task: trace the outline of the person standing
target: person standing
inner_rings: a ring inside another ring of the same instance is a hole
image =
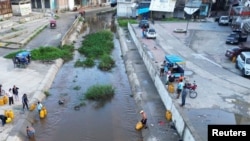
[[[0,96],[4,95],[2,93],[2,85],[0,83]]]
[[[181,79],[177,86],[177,97],[176,97],[178,100],[183,89],[184,84],[182,79]]]
[[[39,115],[40,113],[41,109],[42,111],[43,104],[42,106],[41,102],[38,101],[37,108]]]
[[[12,91],[16,101],[19,101],[18,90],[19,88],[14,85],[12,89]]]
[[[169,78],[171,75],[171,71],[167,71],[166,76],[166,80],[165,84],[168,85],[169,85]]]
[[[143,126],[146,130],[147,126],[147,118],[146,113],[142,110],[141,112],[140,110],[141,118],[142,118],[141,121],[143,125]]]
[[[28,111],[29,110],[28,103],[27,93],[26,95],[25,93],[22,97],[23,108],[23,112],[25,109],[25,105]]]
[[[9,105],[12,106],[10,105],[15,103],[14,102],[12,90],[10,87],[9,90],[7,93],[7,95],[9,99]]]
[[[180,106],[183,107],[185,104],[186,97],[188,93],[188,89],[186,83],[183,87],[182,94],[182,102]]]

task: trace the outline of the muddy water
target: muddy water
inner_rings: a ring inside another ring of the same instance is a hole
[[[51,95],[43,103],[46,107],[49,115],[44,119],[40,120],[39,117],[36,118],[34,126],[36,130],[36,140],[39,141],[111,141],[142,141],[141,132],[134,131],[135,124],[138,120],[138,115],[135,102],[131,95],[132,94],[126,72],[123,60],[122,61],[119,41],[115,38],[115,48],[113,52],[113,57],[116,61],[116,67],[110,72],[102,72],[97,67],[91,68],[75,68],[74,63],[79,59],[85,58],[76,51],[75,50],[75,55],[73,60],[64,64],[58,73],[49,92]],[[112,100],[108,101],[109,102],[96,103],[85,100],[86,105],[81,107],[79,111],[73,108],[80,103],[80,99],[83,93],[91,86],[96,84],[112,84],[115,88],[115,95]],[[87,18],[88,26],[87,28],[90,33],[98,31],[104,28],[108,28],[111,21],[111,14]],[[79,38],[75,45],[76,46],[80,46],[82,38],[86,32],[79,36]],[[63,98],[65,99],[65,105],[58,105],[58,100]]]

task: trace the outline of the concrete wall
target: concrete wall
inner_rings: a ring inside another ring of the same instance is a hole
[[[143,46],[141,42],[138,39],[134,31],[134,30],[130,24],[128,24],[128,29],[133,40],[138,49],[139,53],[143,60],[150,75],[159,94],[162,100],[162,101],[166,108],[166,110],[170,110],[172,114],[172,120],[175,124],[176,129],[179,134],[183,139],[183,141],[200,141],[202,140],[199,135],[195,131],[188,119],[180,110],[179,104],[172,100],[172,99],[165,86],[159,76],[159,70],[155,64],[153,58],[151,58],[148,52]]]
[[[13,15],[20,16],[24,16],[30,14],[32,12],[31,8],[31,4],[29,3],[25,3],[21,4],[13,4],[11,5],[13,13]]]
[[[79,22],[81,20],[78,20],[82,17],[78,16],[75,20],[72,25],[68,30],[61,40],[61,46],[65,45],[65,43],[66,45],[69,38],[70,40],[70,37],[73,33],[77,31],[78,32],[80,31],[78,30]]]
[[[117,16],[120,17],[128,17],[132,16],[132,11],[131,7],[132,3],[130,2],[118,2],[117,5]]]

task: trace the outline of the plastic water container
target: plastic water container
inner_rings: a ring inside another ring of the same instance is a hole
[[[0,98],[0,106],[4,105],[4,101],[3,98]]]
[[[172,115],[170,111],[168,109],[166,112],[166,119],[169,121],[173,120],[172,119]]]
[[[44,118],[45,116],[44,110],[41,110],[40,113],[40,118]]]

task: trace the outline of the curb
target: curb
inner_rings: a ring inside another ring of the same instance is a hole
[[[28,35],[30,36],[28,36],[20,42],[7,42],[9,43],[5,42],[0,42],[0,47],[4,48],[8,48],[17,49],[22,47],[26,44],[33,38],[42,30],[45,29],[48,24],[47,23],[39,27],[35,30]],[[18,34],[21,34],[26,31],[23,31]],[[17,33],[14,34],[14,35],[10,35],[12,36],[16,35]]]
[[[40,32],[47,27],[48,24],[47,23],[43,25],[38,28],[33,32],[26,38],[22,41],[20,43],[22,48],[25,44],[26,44]]]

